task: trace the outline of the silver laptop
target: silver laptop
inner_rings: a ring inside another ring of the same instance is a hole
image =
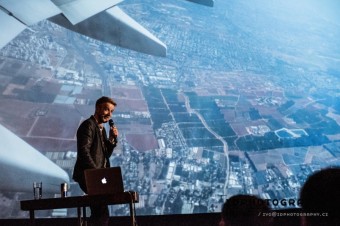
[[[87,190],[87,194],[90,195],[95,195],[112,194],[117,193],[124,192],[124,187],[122,178],[121,169],[120,167],[110,167],[112,168],[92,169],[85,170],[85,179]]]

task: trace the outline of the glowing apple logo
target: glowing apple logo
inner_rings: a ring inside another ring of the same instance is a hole
[[[106,184],[107,183],[107,179],[105,177],[101,180],[102,184]]]

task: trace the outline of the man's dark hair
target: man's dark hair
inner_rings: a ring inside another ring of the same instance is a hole
[[[103,96],[97,100],[96,103],[96,108],[102,104],[106,103],[110,103],[115,106],[117,106],[117,104],[112,98],[105,96]]]
[[[325,225],[329,226],[340,225],[340,207],[339,209],[340,201],[340,167],[334,167],[332,168],[326,168],[315,173],[308,177],[300,192],[300,196],[302,208],[304,213],[314,214],[306,217],[307,225]],[[320,217],[314,215],[316,214],[320,214]]]
[[[226,225],[237,226],[266,226],[272,224],[272,219],[267,216],[262,215],[264,214],[268,214],[271,210],[267,202],[262,199],[252,195],[245,195],[239,194],[241,195],[237,195],[230,197],[232,198],[227,199],[223,206],[222,211],[222,217]]]

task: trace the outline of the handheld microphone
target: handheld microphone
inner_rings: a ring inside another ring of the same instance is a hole
[[[109,123],[110,128],[113,128],[115,126],[114,123],[112,119],[111,120],[110,118]],[[117,144],[117,136],[113,133],[114,142]]]

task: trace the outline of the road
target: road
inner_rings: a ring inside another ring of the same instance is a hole
[[[227,190],[229,179],[229,174],[230,166],[229,162],[228,145],[226,141],[222,137],[209,127],[209,126],[202,115],[194,109],[192,109],[190,105],[190,101],[188,97],[183,93],[181,93],[185,99],[185,104],[186,108],[190,115],[191,114],[195,114],[200,120],[204,126],[211,134],[215,136],[216,139],[220,140],[223,144],[223,149],[226,159],[226,175],[223,192],[224,194],[222,195],[226,195],[227,194]]]

